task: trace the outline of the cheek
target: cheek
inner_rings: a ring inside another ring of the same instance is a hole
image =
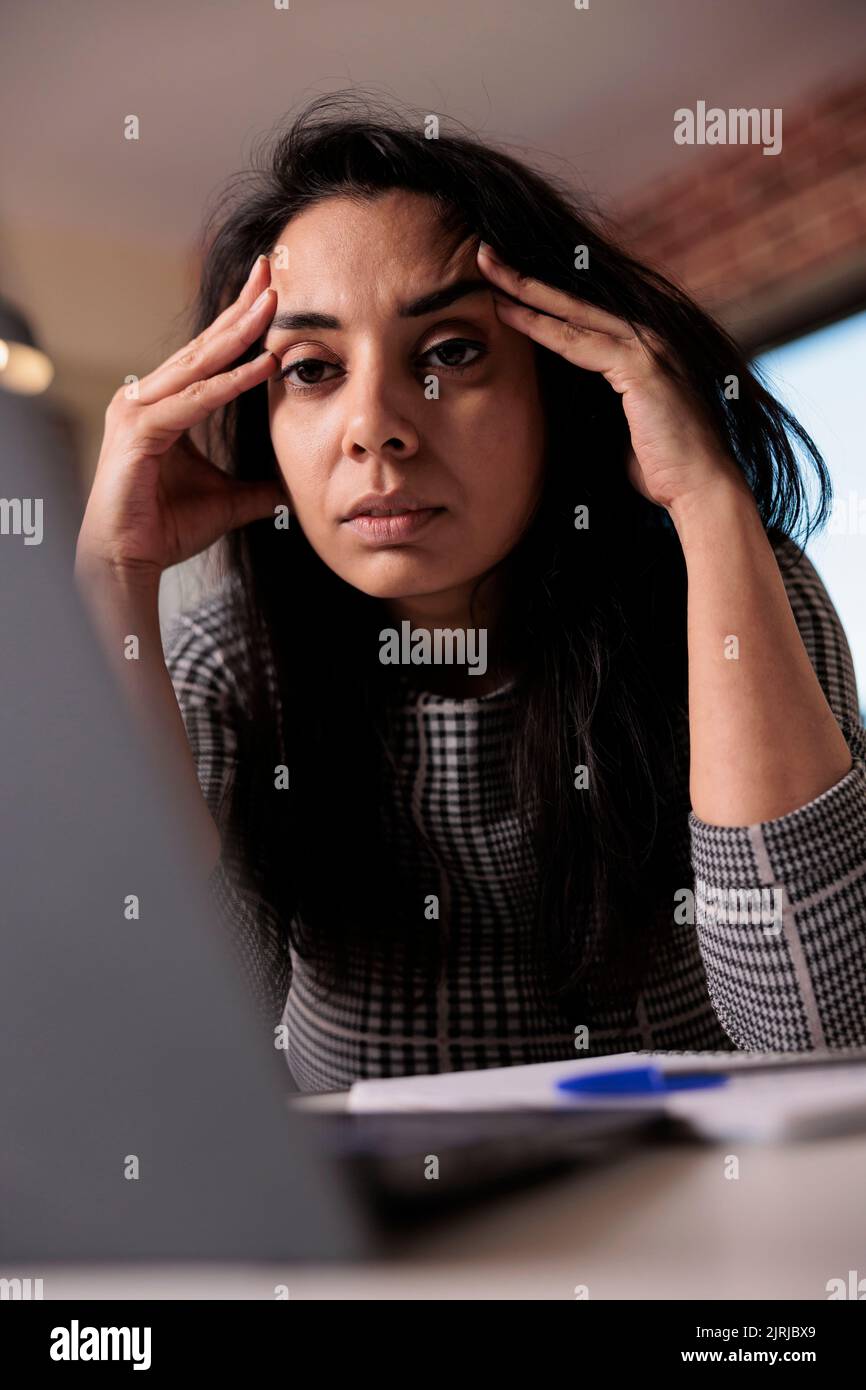
[[[466,500],[466,517],[474,537],[483,551],[491,547],[498,552],[508,549],[517,539],[528,521],[540,494],[543,469],[541,459],[532,454],[515,450],[515,443],[512,439],[498,451],[484,453],[483,466],[464,480]]]
[[[270,434],[278,465],[294,508],[300,513],[307,512],[311,514],[323,497],[327,481],[326,449],[322,434],[310,419],[289,418],[287,413],[276,407],[270,411]]]
[[[491,522],[499,516],[506,525],[510,518],[521,517],[536,499],[542,478],[545,446],[545,423],[540,399],[533,385],[528,388],[525,380],[519,388],[514,383],[509,390],[496,389],[461,418],[455,418],[454,448],[450,454],[453,470],[459,474],[471,511],[482,512]]]
[[[448,429],[464,431],[461,455],[470,447],[476,452],[486,450],[492,456],[507,456],[518,452],[524,457],[543,446],[544,420],[533,343],[508,329],[508,338],[494,342],[490,371],[474,384],[469,384],[466,379],[454,385],[450,406],[443,414]],[[446,402],[450,395],[446,387]]]

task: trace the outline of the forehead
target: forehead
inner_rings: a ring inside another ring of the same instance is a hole
[[[358,201],[342,196],[331,197],[305,210],[285,226],[274,244],[285,248],[281,270],[272,264],[272,283],[282,301],[291,295],[293,302],[301,293],[312,308],[313,298],[325,300],[338,312],[339,304],[363,294],[390,305],[440,285],[475,267],[475,238],[445,233],[431,199],[417,194],[394,190],[372,200]]]

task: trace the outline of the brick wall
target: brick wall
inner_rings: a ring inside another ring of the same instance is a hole
[[[764,155],[761,145],[679,146],[689,167],[645,187],[618,215],[629,249],[673,278],[755,349],[866,303],[866,82],[820,94],[794,108],[782,108],[782,148],[776,156]]]

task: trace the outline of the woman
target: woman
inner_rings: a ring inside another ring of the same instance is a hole
[[[792,536],[810,521],[792,437],[817,475],[820,524],[830,501],[826,466],[808,435],[759,382],[731,338],[670,282],[627,256],[563,187],[467,135],[425,139],[425,125],[323,97],[310,105],[219,208],[206,240],[195,338],[108,408],[105,439],[79,540],[76,572],[114,651],[134,631],[142,659],[122,666],[133,698],[175,753],[191,829],[202,848],[217,913],[301,1089],[340,1088],[363,1076],[484,1067],[644,1048],[791,1049],[866,1043],[866,747],[847,642],[827,594]],[[163,658],[156,607],[160,573],[228,534],[225,584],[175,625]],[[187,431],[208,424],[200,452]]]

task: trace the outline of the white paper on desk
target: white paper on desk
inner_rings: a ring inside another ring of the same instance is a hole
[[[517,1108],[634,1107],[646,1109],[649,1104],[687,1121],[699,1135],[716,1138],[796,1138],[866,1127],[866,1049],[850,1049],[850,1062],[823,1069],[819,1064],[822,1057],[839,1058],[839,1052],[803,1053],[803,1066],[749,1076],[750,1068],[770,1062],[791,1063],[792,1053],[698,1052],[632,1052],[568,1061],[355,1082],[348,1096],[349,1111],[472,1110]],[[716,1070],[736,1074],[722,1087],[654,1097],[575,1098],[555,1089],[560,1078],[650,1064],[658,1064],[667,1072]]]
[[[349,1110],[469,1110],[569,1105],[554,1086],[558,1078],[633,1065],[648,1064],[656,1054],[630,1052],[609,1056],[569,1061],[357,1081],[349,1092],[348,1105]]]

